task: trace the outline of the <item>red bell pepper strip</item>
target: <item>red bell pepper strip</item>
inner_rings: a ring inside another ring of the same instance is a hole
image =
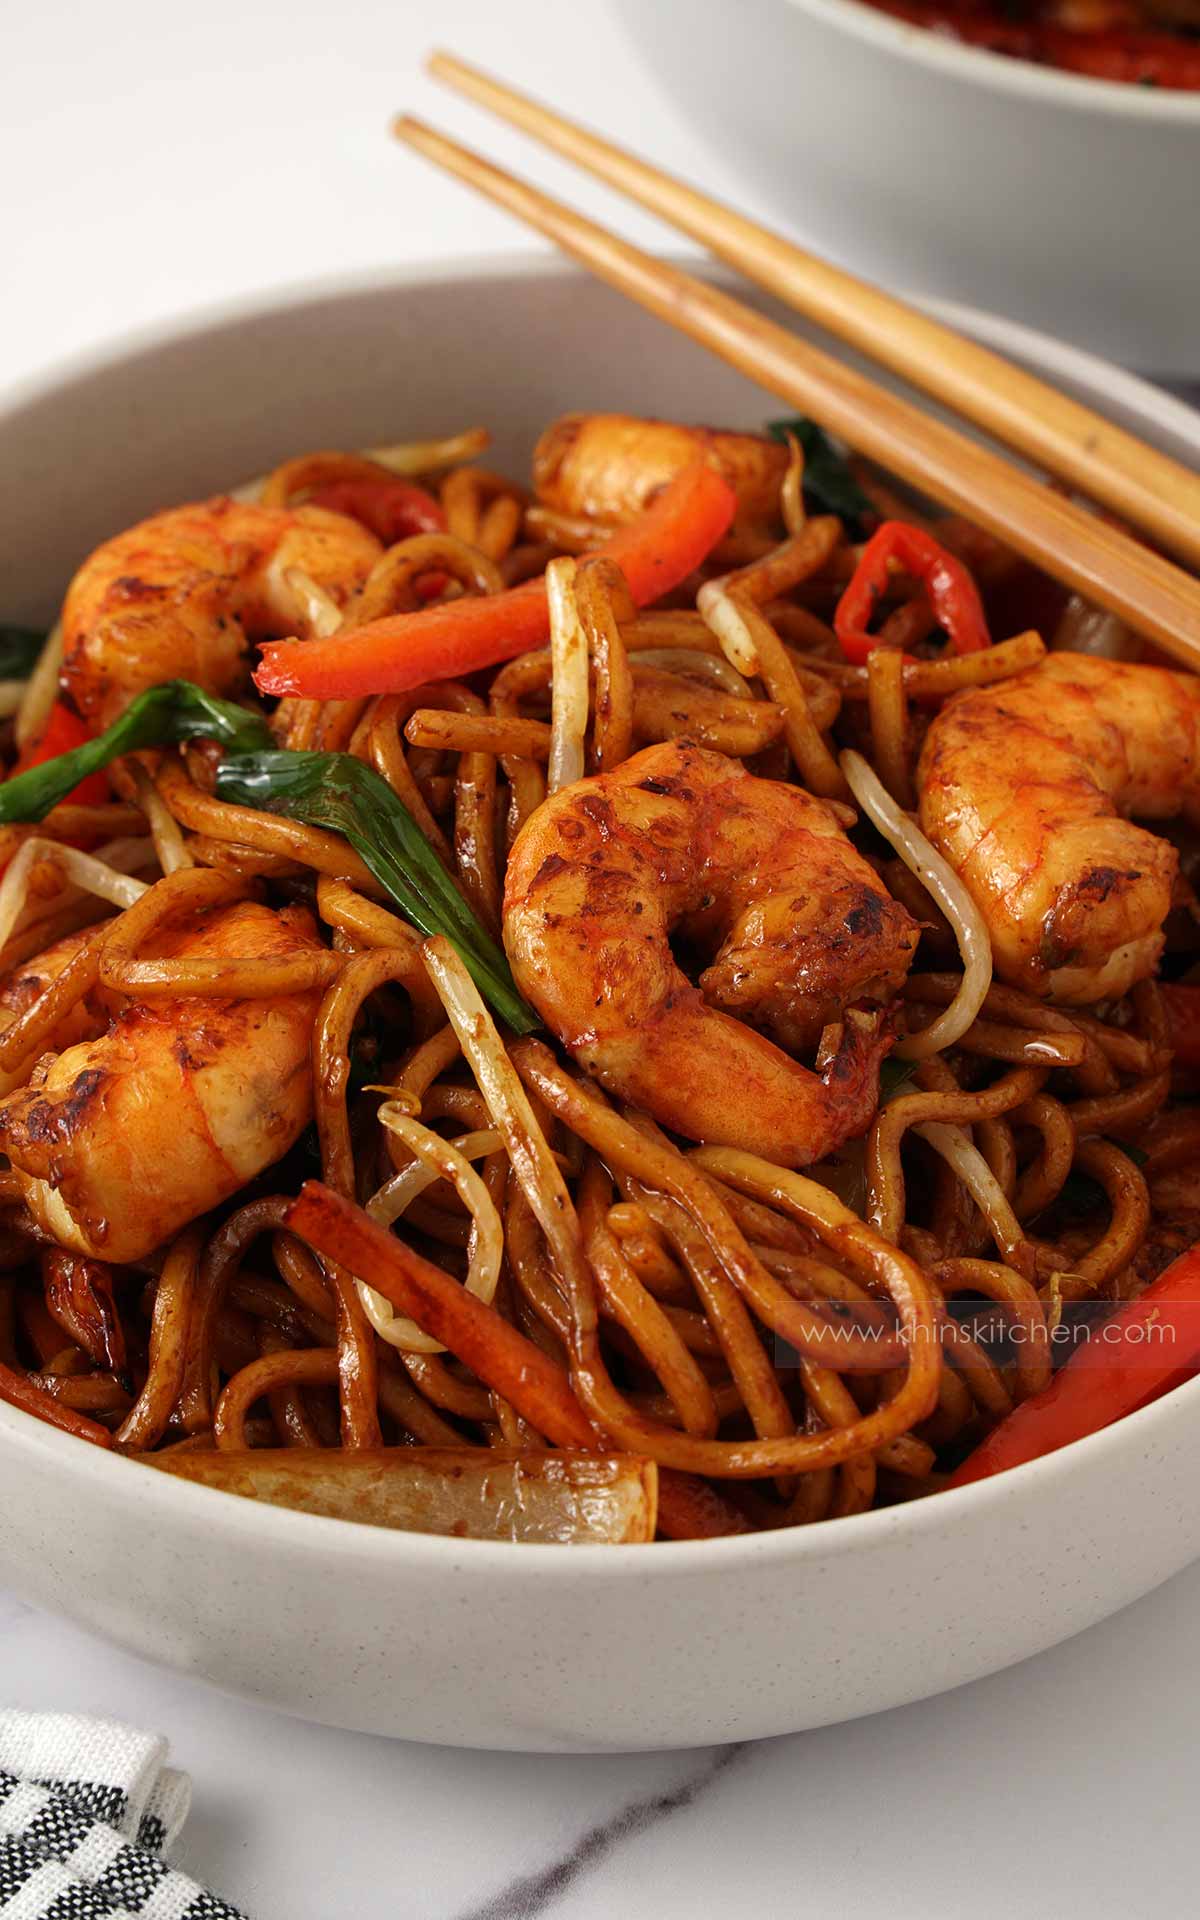
[[[556,1445],[592,1449],[604,1443],[574,1392],[566,1371],[496,1312],[375,1222],[358,1206],[317,1181],[307,1181],[288,1212],[287,1225],[311,1246],[363,1277],[401,1311],[414,1318],[499,1392]],[[706,1538],[746,1531],[746,1520],[714,1489],[690,1474],[664,1470],[659,1484],[659,1530],[668,1538]]]
[[[861,666],[879,643],[869,626],[894,569],[902,570],[922,582],[934,615],[946,633],[954,653],[963,654],[984,649],[991,644],[982,604],[972,576],[959,560],[923,530],[903,521],[885,521],[870,538],[835,611],[834,627],[846,658]]]
[[[1175,1064],[1191,1068],[1200,1068],[1200,985],[1161,983],[1159,989],[1168,1025],[1169,1042],[1173,1049]]]
[[[405,480],[357,478],[333,482],[313,490],[308,503],[338,512],[355,519],[388,546],[414,535],[444,531],[447,525],[445,514],[439,502],[423,488]]]
[[[481,1379],[511,1401],[521,1414],[558,1446],[590,1448],[597,1446],[597,1433],[573,1391],[566,1371],[498,1313],[375,1222],[362,1209],[318,1181],[306,1181],[286,1217],[287,1226],[312,1247],[370,1282],[390,1303],[440,1340]]]
[[[375,621],[360,629],[322,639],[269,643],[254,679],[262,693],[324,699],[403,691],[441,678],[458,678],[545,644],[550,622],[543,578],[499,594],[465,598]],[[732,523],[737,497],[717,469],[697,462],[676,475],[635,522],[614,532],[600,550],[622,570],[636,605],[650,604],[682,582],[701,562]]]
[[[61,701],[56,701],[49,712],[45,726],[38,740],[24,749],[12,771],[16,774],[55,758],[83,744],[91,737],[91,731],[85,722]],[[66,798],[68,803],[83,805],[103,804],[109,797],[109,782],[104,771],[87,776]]]
[[[999,1423],[950,1478],[950,1486],[957,1487],[1031,1461],[1104,1428],[1169,1390],[1200,1365],[1200,1246],[1178,1257],[1140,1296],[1122,1305],[1073,1355],[1044,1391],[1021,1404]]]
[[[112,1436],[104,1427],[87,1416],[58,1402],[53,1396],[27,1377],[0,1363],[0,1399],[67,1433],[105,1448],[112,1447]]]

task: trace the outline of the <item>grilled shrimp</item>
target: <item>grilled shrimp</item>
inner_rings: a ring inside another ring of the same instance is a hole
[[[951,699],[929,729],[918,770],[921,826],[958,872],[987,923],[998,973],[1014,985],[1067,1004],[1086,1004],[1119,995],[1156,968],[1177,871],[1176,850],[1164,839],[1130,822],[1127,813],[1155,820],[1200,812],[1200,680],[1164,669],[1058,652],[1028,672],[995,686],[966,691]]]
[[[0,1101],[0,1148],[7,1152],[35,1221],[60,1246],[117,1264],[140,1260],[193,1218],[225,1200],[289,1149],[312,1115],[310,1039],[318,991],[235,1002],[196,998],[126,1004],[101,1037],[87,1039],[39,1062],[27,1086]],[[319,946],[313,920],[303,909],[276,911],[243,900],[163,929],[151,944],[157,956],[278,958]]]
[[[78,951],[94,934],[94,928],[86,928],[60,940],[10,976],[0,990],[0,1032],[4,1032],[39,999],[48,985],[62,973]],[[98,1037],[107,1028],[108,1018],[93,994],[75,1003],[65,1016],[54,1036],[55,1044],[62,1049],[82,1039]],[[28,1061],[19,1075],[0,1069],[0,1097],[23,1084],[28,1072]]]
[[[235,692],[242,682],[248,640],[304,630],[303,611],[286,579],[289,568],[301,569],[341,606],[362,584],[382,549],[373,534],[346,516],[316,507],[266,508],[219,498],[162,512],[97,547],[72,579],[63,608],[64,657],[60,684],[70,704],[98,728],[109,723],[137,692],[177,677],[190,679],[216,695]]]
[[[901,985],[917,942],[918,928],[851,846],[826,805],[799,789],[749,775],[740,763],[681,740],[637,752],[611,774],[585,779],[554,794],[531,815],[513,845],[505,893],[504,939],[519,987],[578,1061],[606,1087],[693,1140],[744,1147],[790,1166],[812,1163],[867,1126],[877,1105],[878,1064],[890,1041],[884,1007]],[[693,987],[672,956],[671,935],[716,955]],[[818,1045],[819,1075],[789,1055]]]
[[[686,426],[616,414],[569,414],[550,425],[539,438],[533,456],[534,487],[540,501],[557,512],[615,525],[636,518],[650,499],[682,469],[703,457],[719,469],[737,495],[739,521],[759,525],[779,521],[779,496],[789,457],[785,446],[753,434]]]

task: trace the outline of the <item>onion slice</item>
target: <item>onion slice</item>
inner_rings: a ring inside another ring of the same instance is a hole
[[[547,1544],[626,1544],[652,1541],[655,1533],[658,1479],[655,1464],[638,1456],[542,1450],[403,1448],[341,1452],[311,1449],[195,1450],[189,1447],[130,1456],[145,1465],[196,1484],[302,1512],[381,1527],[464,1538]]]
[[[753,679],[759,672],[758,654],[748,624],[727,589],[727,577],[723,576],[704,583],[697,596],[697,607],[710,631],[716,636],[725,658],[738,674]]]

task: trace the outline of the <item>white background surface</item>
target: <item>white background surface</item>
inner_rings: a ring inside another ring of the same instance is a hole
[[[308,0],[102,0],[35,0],[0,8],[0,60],[6,99],[0,122],[0,200],[16,248],[5,247],[15,266],[0,313],[4,378],[44,365],[63,353],[143,322],[272,284],[410,259],[529,246],[523,230],[387,138],[388,121],[402,106],[443,121],[517,170],[537,164],[539,177],[591,212],[612,216],[613,198],[552,161],[537,160],[526,143],[436,87],[418,71],[423,52],[439,41],[537,91],[572,97],[581,111],[732,192],[733,180],[707,163],[701,144],[671,117],[599,0]],[[662,242],[663,228],[635,214],[626,216],[632,237]]]
[[[511,1919],[548,1912],[567,1920],[721,1915],[922,1916],[1174,1916],[1195,1912],[1195,1780],[1200,1684],[1194,1653],[1200,1568],[1056,1652],[946,1698],[851,1726],[723,1753],[569,1760],[432,1751],[302,1727],[147,1667],[0,1595],[0,1700],[97,1712],[164,1730],[198,1790],[181,1863],[262,1920]],[[180,5],[171,0],[43,0],[4,11],[0,174],[7,280],[0,312],[0,378],[16,379],[135,324],[275,283],[403,259],[525,244],[508,222],[391,145],[382,131],[392,110],[410,104],[520,167],[530,150],[431,88],[416,68],[432,36],[549,95],[731,196],[738,185],[665,110],[600,5],[451,0],[427,9],[406,0]],[[538,175],[602,215],[614,212],[608,197],[539,160]],[[659,229],[627,216],[625,230],[655,243]]]

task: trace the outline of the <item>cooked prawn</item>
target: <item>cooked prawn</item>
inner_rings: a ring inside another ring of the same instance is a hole
[[[539,501],[557,512],[612,525],[635,518],[657,492],[686,467],[702,456],[718,468],[737,494],[739,521],[756,525],[774,525],[780,520],[779,496],[790,458],[785,446],[755,434],[681,425],[619,414],[568,414],[550,425],[539,438],[533,456],[534,485]]]
[[[64,650],[60,684],[70,703],[98,727],[109,723],[133,696],[150,686],[177,677],[190,679],[216,695],[236,692],[244,679],[247,643],[250,639],[305,631],[305,606],[287,581],[290,568],[304,573],[341,607],[361,586],[382,549],[374,535],[351,518],[319,507],[262,507],[219,498],[162,512],[97,547],[72,579],[63,608]]]
[[[817,1160],[868,1125],[877,1103],[878,1064],[890,1041],[884,1008],[899,989],[917,944],[918,927],[851,846],[827,805],[799,789],[749,775],[740,763],[681,740],[637,752],[612,773],[580,781],[551,796],[525,823],[511,851],[505,895],[504,938],[519,987],[568,1049],[603,1085],[693,1140],[744,1147],[792,1167]],[[695,949],[718,949],[695,987],[671,953],[672,934]],[[818,1074],[789,1055],[817,1046]]]
[[[60,939],[27,964],[11,974],[0,988],[0,1033],[6,1032],[41,996],[50,983],[60,975],[94,934],[94,928],[85,928]],[[53,1036],[55,1046],[60,1049],[81,1040],[98,1037],[107,1027],[108,1015],[94,994],[77,1001],[64,1017]],[[24,1072],[17,1074],[0,1067],[0,1097],[23,1084],[29,1072],[26,1060]]]
[[[310,1043],[318,990],[271,998],[159,1000],[125,1006],[101,1038],[89,1038],[39,1062],[27,1086],[0,1101],[0,1144],[21,1181],[25,1201],[38,1226],[61,1246],[117,1264],[140,1260],[198,1215],[219,1204],[288,1150],[312,1115]],[[304,909],[273,910],[242,900],[162,930],[152,944],[156,955],[245,959],[285,957],[320,946],[313,920]]]
[[[929,729],[918,770],[921,826],[961,876],[987,922],[997,971],[1010,983],[1069,1005],[1116,997],[1155,970],[1177,873],[1177,854],[1169,842],[1125,818],[1128,813],[1155,820],[1200,811],[1200,680],[1166,669],[1057,652],[1029,671],[997,685],[966,691],[949,701]]]

